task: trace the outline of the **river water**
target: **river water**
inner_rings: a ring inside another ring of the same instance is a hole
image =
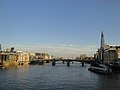
[[[89,65],[87,63],[83,68],[80,63],[77,63],[71,64],[68,68],[66,64],[57,63],[56,66],[52,66],[50,62],[49,64],[39,65],[32,65],[22,66],[12,67],[1,69],[0,70],[0,90],[120,90],[120,74],[106,75],[97,74],[89,71],[88,70]]]

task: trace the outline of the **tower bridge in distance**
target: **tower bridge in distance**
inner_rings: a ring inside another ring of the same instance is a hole
[[[55,66],[56,64],[56,62],[61,61],[62,61],[62,65],[63,64],[67,63],[67,66],[70,66],[70,64],[76,62],[80,62],[82,65],[83,67],[85,63],[91,63],[96,61],[94,60],[83,60],[69,59],[53,59],[51,60],[34,60],[29,63],[30,65],[34,65],[38,64],[39,65],[43,65],[45,63],[52,63],[52,66]]]

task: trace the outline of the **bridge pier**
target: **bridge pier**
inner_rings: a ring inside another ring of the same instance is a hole
[[[82,63],[82,68],[84,65],[84,61],[80,62]]]
[[[62,64],[66,63],[64,62],[66,61],[62,61]]]
[[[55,66],[56,62],[55,60],[52,60],[52,66]]]
[[[67,66],[70,66],[70,61],[68,59],[67,64]]]
[[[49,60],[47,60],[46,63],[49,63]]]

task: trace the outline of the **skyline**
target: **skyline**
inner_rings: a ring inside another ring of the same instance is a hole
[[[0,43],[4,49],[8,47],[15,47],[15,49],[21,49],[25,51],[40,52],[44,52],[59,56],[69,57],[73,57],[80,56],[80,54],[82,54],[93,55],[100,46],[100,34],[103,30],[104,34],[105,42],[106,44],[115,45],[120,45],[120,40],[119,42],[120,34],[119,36],[120,30],[120,7],[119,5],[120,1],[118,0],[113,1],[111,0],[102,0],[98,1],[94,0],[33,0],[19,0],[21,1],[13,0],[1,0],[0,3],[0,8],[1,12],[0,17]]]

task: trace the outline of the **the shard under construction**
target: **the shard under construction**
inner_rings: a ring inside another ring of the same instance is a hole
[[[114,45],[115,46],[111,45],[113,46],[109,45],[106,45],[105,43],[104,36],[103,32],[101,32],[100,43],[100,48],[98,50],[96,56],[97,54],[97,60],[99,60],[99,62],[104,63],[110,63],[114,61],[115,60],[120,60],[120,46]]]

